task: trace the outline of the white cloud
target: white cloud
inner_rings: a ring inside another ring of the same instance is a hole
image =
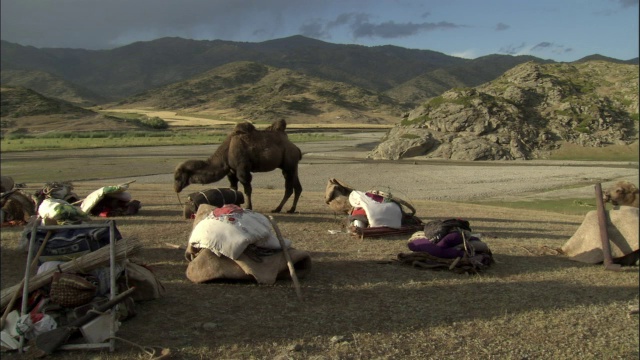
[[[478,57],[474,49],[468,49],[466,50],[459,52],[450,53],[449,55],[451,56],[468,59],[474,59]]]

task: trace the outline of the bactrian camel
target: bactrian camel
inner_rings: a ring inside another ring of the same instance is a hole
[[[243,185],[247,201],[246,208],[252,210],[252,172],[267,172],[280,168],[285,179],[285,192],[281,203],[271,212],[279,212],[293,193],[294,195],[293,204],[287,212],[291,213],[295,212],[302,189],[298,174],[298,164],[302,157],[300,149],[289,140],[285,131],[287,123],[283,120],[278,120],[264,130],[258,130],[249,122],[239,123],[207,160],[188,160],[177,166],[174,175],[174,189],[178,193],[191,184],[205,184],[217,182],[226,176],[230,183],[230,187],[236,190],[239,182]]]

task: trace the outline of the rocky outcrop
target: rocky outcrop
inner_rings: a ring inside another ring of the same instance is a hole
[[[628,144],[638,140],[638,66],[597,61],[578,64],[539,64],[531,62],[515,67],[496,80],[475,88],[454,89],[432,99],[407,114],[401,123],[392,129],[378,146],[368,154],[370,159],[399,159],[417,156],[458,160],[509,160],[546,158],[550,152],[565,143],[570,143],[593,147],[615,144]]]

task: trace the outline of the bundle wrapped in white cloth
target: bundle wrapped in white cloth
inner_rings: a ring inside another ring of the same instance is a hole
[[[76,207],[61,199],[50,198],[44,199],[38,208],[38,215],[44,219],[50,219],[58,221],[74,221],[88,218],[87,214],[83,212],[80,208]]]
[[[81,209],[86,213],[88,213],[106,196],[117,198],[123,201],[128,202],[132,200],[132,197],[130,193],[126,192],[128,188],[128,183],[120,184],[119,185],[102,187],[94,191],[84,199],[81,205]]]
[[[264,248],[273,249],[281,249],[280,242],[272,230],[270,221],[266,216],[248,209],[243,209],[235,205],[226,205],[211,212],[202,220],[196,224],[192,231],[188,242],[193,248],[208,249],[218,256],[224,255],[234,260],[238,259],[249,245],[253,245]],[[291,241],[284,238],[285,246],[290,247]]]
[[[402,225],[402,212],[400,206],[396,203],[380,196],[378,196],[360,191],[354,190],[349,194],[349,201],[352,206],[358,208],[362,208],[365,210],[370,227],[374,227],[385,226],[390,228],[399,229]]]

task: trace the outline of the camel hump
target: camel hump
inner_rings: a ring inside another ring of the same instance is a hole
[[[238,123],[235,127],[233,131],[234,134],[249,134],[256,130],[255,126],[252,123],[248,122],[241,122],[243,123]]]
[[[286,129],[286,122],[284,119],[281,119],[274,121],[271,125],[264,129],[267,131],[280,131],[284,132]]]

